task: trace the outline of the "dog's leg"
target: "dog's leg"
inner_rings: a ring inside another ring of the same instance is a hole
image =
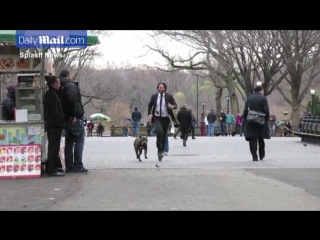
[[[147,147],[145,147],[144,151],[145,159],[148,159],[147,154]]]
[[[138,149],[135,149],[136,154],[136,158],[139,159]]]
[[[139,158],[138,156],[139,161],[142,161],[140,157],[142,153],[142,149],[139,149]]]

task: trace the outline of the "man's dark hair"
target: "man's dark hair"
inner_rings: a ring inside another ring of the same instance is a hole
[[[165,89],[166,92],[167,88],[167,87],[165,83],[160,82],[160,83],[157,84],[157,90],[161,84],[162,85],[163,85]]]
[[[254,89],[255,94],[256,93],[261,92],[264,88],[261,86],[256,86]]]
[[[68,70],[63,70],[62,72],[61,70],[60,76],[65,78],[69,77],[70,73]]]
[[[49,87],[57,81],[58,77],[56,76],[51,75],[53,76],[49,76],[47,80],[46,79],[47,85]]]
[[[134,110],[138,110],[137,106],[136,108],[135,106]]]

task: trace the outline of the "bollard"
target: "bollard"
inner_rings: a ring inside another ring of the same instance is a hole
[[[303,116],[302,121],[301,133],[306,133],[306,118],[304,117]]]
[[[310,122],[309,124],[310,118],[308,117],[306,117],[306,132],[307,134],[311,132],[309,132],[309,128]]]
[[[310,126],[309,130],[310,128],[310,133],[313,134],[315,134],[315,129],[316,123],[315,125],[315,120],[316,119],[312,118],[310,120]]]

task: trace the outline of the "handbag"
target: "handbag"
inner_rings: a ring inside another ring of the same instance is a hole
[[[247,123],[252,124],[259,125],[261,126],[265,124],[265,118],[266,114],[259,111],[251,110],[250,111],[249,104],[248,102],[248,112],[247,117],[246,119]]]

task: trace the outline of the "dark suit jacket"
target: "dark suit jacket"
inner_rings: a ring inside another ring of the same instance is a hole
[[[178,112],[177,117],[178,122],[179,121],[181,129],[182,128],[187,128],[191,127],[192,123],[192,115],[190,111],[189,111],[185,108],[183,109],[182,109]]]
[[[165,100],[166,106],[168,113],[171,118],[173,122],[176,122],[175,115],[174,117],[173,109],[175,109],[177,108],[177,105],[172,95],[167,93],[165,93]],[[156,107],[157,107],[157,103],[158,95],[160,93],[157,93],[152,95],[150,101],[148,105],[148,115],[152,114],[154,119]],[[175,108],[171,109],[168,108],[168,103],[172,104],[174,107]]]
[[[245,104],[244,112],[243,113],[243,118],[244,122],[246,120],[248,113],[248,109],[258,111],[266,114],[265,119],[265,125],[261,127],[259,126],[248,124],[245,122],[245,135],[246,139],[257,138],[264,139],[268,139],[270,138],[268,125],[269,115],[269,110],[268,101],[266,97],[258,93],[254,93],[249,97],[248,98]]]
[[[54,89],[50,87],[46,92],[44,95],[43,100],[44,113],[45,129],[47,131],[49,130],[60,129],[64,128],[65,124],[64,123],[64,117],[62,108],[60,100],[57,94],[57,90]]]

